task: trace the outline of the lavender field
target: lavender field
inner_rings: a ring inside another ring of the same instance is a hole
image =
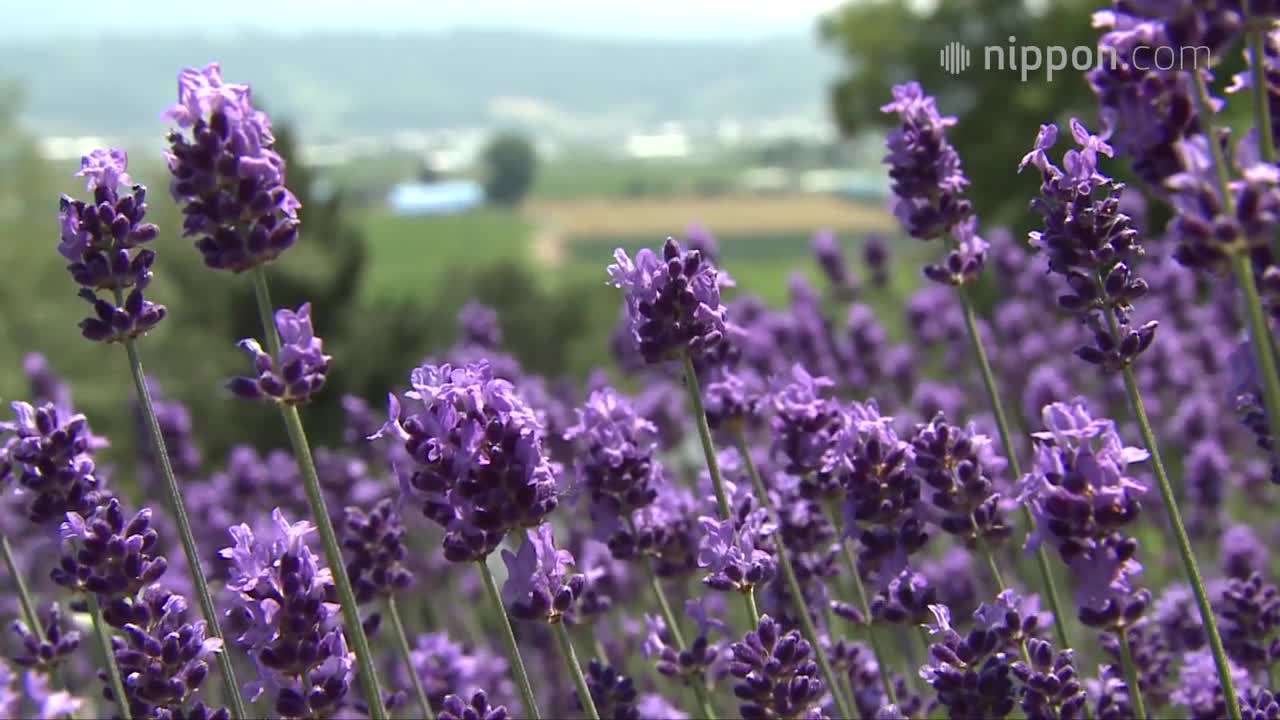
[[[934,55],[858,49],[869,17],[885,29],[901,10],[934,42],[965,8],[845,7],[825,14],[821,32],[849,63],[831,91],[837,122],[853,143],[873,136],[891,197],[883,210],[853,190],[713,190],[741,168],[720,165],[700,194],[652,194],[617,176],[577,194],[563,167],[553,191],[537,191],[538,145],[508,130],[456,177],[424,161],[416,184],[483,182],[483,203],[442,213],[376,201],[372,177],[295,159],[318,144],[268,110],[247,78],[212,61],[172,68],[177,83],[152,135],[92,146],[70,165],[52,158],[59,144],[0,113],[0,257],[10,269],[0,346],[0,615],[13,629],[0,646],[0,718],[589,720],[778,719],[1279,720],[1280,596],[1270,546],[1280,538],[1280,343],[1280,7],[1227,1],[1017,10],[1018,27],[1041,28],[1062,14],[1104,61],[1038,92],[980,74],[940,78]],[[764,177],[804,177],[813,156],[844,158],[836,142],[768,144]],[[1203,47],[1205,64],[1158,68],[1144,56]],[[992,111],[973,97],[1014,102]]]

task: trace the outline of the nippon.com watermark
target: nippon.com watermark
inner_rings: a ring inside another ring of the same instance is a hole
[[[982,70],[1018,72],[1020,81],[1025,82],[1033,75],[1045,71],[1045,80],[1052,81],[1055,73],[1070,70],[1082,72],[1104,67],[1118,69],[1131,66],[1139,70],[1188,70],[1211,67],[1211,49],[1206,46],[1137,46],[1125,56],[1093,46],[1051,46],[1018,45],[1016,36],[1009,36],[1007,45],[988,45],[981,48]],[[974,51],[961,42],[953,41],[940,48],[939,61],[942,69],[951,74],[961,74],[972,67]]]

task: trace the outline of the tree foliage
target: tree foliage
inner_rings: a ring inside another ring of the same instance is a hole
[[[1092,94],[1081,72],[1068,68],[1048,79],[1045,69],[1029,71],[1024,82],[1019,70],[984,69],[984,47],[995,45],[1020,55],[1021,47],[1063,46],[1068,54],[1076,47],[1096,48],[1098,33],[1089,20],[1098,3],[1074,0],[1032,3],[1003,0],[941,0],[926,12],[917,11],[909,0],[884,0],[851,4],[825,17],[819,27],[823,40],[844,55],[845,71],[829,92],[832,111],[843,134],[852,135],[886,126],[891,120],[879,110],[890,97],[892,85],[910,80],[920,80],[926,91],[937,96],[942,111],[960,118],[949,136],[960,152],[972,184],[970,195],[987,221],[1012,221],[1025,211],[1029,192],[1011,192],[1012,187],[1023,187],[1014,174],[1019,159],[1031,146],[1040,123],[1061,121],[1073,113],[1091,124],[1096,113]],[[952,75],[941,67],[940,50],[953,41],[962,43],[972,53],[969,69]]]
[[[532,187],[537,165],[536,151],[528,139],[517,133],[507,132],[496,135],[483,153],[483,161],[486,169],[485,190],[489,202],[500,205],[511,206],[519,205]]]

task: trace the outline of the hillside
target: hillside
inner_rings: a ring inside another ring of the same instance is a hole
[[[819,116],[836,63],[807,33],[754,40],[674,40],[596,39],[522,30],[467,30],[403,33],[321,31],[282,35],[247,29],[239,32],[127,34],[11,38],[0,44],[0,80],[18,81],[25,91],[24,121],[46,133],[131,135],[156,131],[159,113],[171,102],[177,69],[218,58],[229,78],[253,81],[256,95],[274,114],[296,120],[308,138],[325,139],[354,134],[384,134],[395,130],[509,124],[519,118],[568,132],[633,127],[672,120],[696,123],[727,117],[757,119],[802,113]]]

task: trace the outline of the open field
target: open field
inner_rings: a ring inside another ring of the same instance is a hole
[[[543,277],[549,283],[604,281],[604,270],[617,246],[632,252],[641,247],[656,247],[667,235],[682,236],[691,222],[700,222],[719,238],[724,267],[769,302],[784,302],[788,278],[793,271],[816,272],[811,256],[811,239],[815,229],[834,228],[854,261],[865,233],[874,232],[896,235],[890,214],[877,208],[814,195],[768,196],[735,195],[715,198],[680,197],[666,200],[629,198],[585,199],[574,201],[533,201],[521,213],[492,209],[457,215],[432,217],[398,217],[381,210],[369,213],[364,222],[371,250],[367,298],[427,297],[448,280],[450,271],[479,267],[500,259],[532,260],[548,271]],[[921,243],[895,243],[896,256],[920,254]],[[915,284],[914,269],[904,283]]]
[[[768,195],[734,194],[711,197],[639,198],[591,198],[576,200],[533,200],[525,210],[525,214],[536,223],[550,227],[566,238],[616,236],[651,234],[659,238],[680,233],[692,222],[700,223],[719,235],[750,233],[811,231],[821,228],[845,230],[889,232],[896,228],[891,214],[882,208],[845,201],[833,196],[809,194]]]

